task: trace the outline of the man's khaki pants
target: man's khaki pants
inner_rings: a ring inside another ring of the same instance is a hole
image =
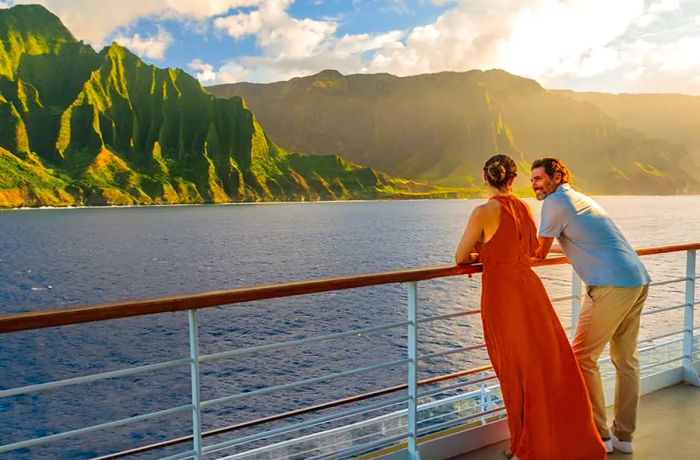
[[[617,371],[616,376],[613,431],[618,439],[625,441],[631,441],[635,430],[640,386],[640,372],[637,345],[642,307],[648,293],[648,285],[633,287],[589,286],[580,313],[575,338],[572,346],[587,386],[592,405],[595,422],[602,438],[610,438],[610,432],[607,425],[603,386],[599,370],[598,360],[605,346],[609,343],[611,360]]]

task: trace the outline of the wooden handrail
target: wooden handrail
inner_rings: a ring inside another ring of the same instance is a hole
[[[391,283],[417,281],[449,276],[477,274],[483,270],[480,264],[473,265],[450,265],[407,269],[373,273],[306,280],[179,295],[83,306],[56,308],[0,315],[0,333],[12,332],[58,326],[170,312],[276,298],[354,288]],[[649,255],[700,249],[700,242],[643,248],[636,251],[641,255]],[[532,266],[544,266],[568,263],[567,257],[559,256],[536,262]]]

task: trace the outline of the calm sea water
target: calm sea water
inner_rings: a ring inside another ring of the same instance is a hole
[[[483,200],[448,200],[442,201],[361,202],[116,208],[17,210],[0,212],[0,312],[6,313],[320,277],[449,263],[469,212]],[[185,357],[188,353],[187,320],[185,312],[2,335],[0,339],[0,388],[9,388]],[[210,353],[399,321],[405,318],[406,289],[397,284],[208,309],[199,313],[201,352]],[[0,399],[0,445],[189,403],[189,368],[184,368]],[[401,358],[405,352],[405,330],[399,329],[333,342],[203,364],[202,398],[208,399]],[[598,197],[635,247],[700,241],[700,196],[680,197]],[[405,368],[400,366],[277,394],[244,399],[205,412],[205,430],[404,382]],[[189,433],[190,414],[185,412],[162,419],[52,443],[44,447],[0,454],[0,458],[86,458]],[[419,284],[420,316],[478,308],[479,276],[436,280]],[[420,353],[428,353],[482,342],[478,316],[433,323],[420,329]],[[484,353],[452,354],[423,362],[419,377],[438,375],[487,362]],[[655,281],[684,276],[685,253],[644,258]],[[571,271],[564,266],[537,270],[553,297],[569,294]],[[683,303],[682,284],[653,288],[647,307],[668,306]],[[679,329],[680,312],[668,312],[643,324],[642,337]],[[554,305],[566,325],[570,320],[568,302]],[[530,200],[537,219],[540,203]]]

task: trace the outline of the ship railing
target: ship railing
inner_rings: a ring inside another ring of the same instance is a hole
[[[482,267],[477,264],[465,266],[439,266],[300,281],[86,306],[49,309],[0,315],[0,334],[171,312],[185,312],[188,319],[189,355],[167,361],[0,390],[0,399],[121,377],[133,376],[170,368],[189,367],[191,394],[187,404],[76,429],[6,443],[0,446],[0,453],[16,451],[105,430],[185,412],[191,413],[191,434],[102,456],[103,460],[153,452],[165,447],[180,446],[180,452],[160,458],[172,460],[190,458],[286,458],[282,457],[254,457],[265,453],[280,452],[294,444],[292,458],[421,458],[439,458],[429,450],[434,438],[501,420],[505,414],[498,392],[497,380],[489,364],[420,380],[417,371],[420,361],[450,354],[483,351],[485,344],[481,343],[418,355],[418,325],[481,314],[479,308],[447,314],[419,317],[418,284],[427,280],[481,273]],[[197,312],[202,309],[247,302],[403,282],[407,293],[405,321],[209,354],[201,354]],[[380,332],[398,328],[406,330],[406,354],[403,358],[206,400],[201,399],[201,363],[284,349]],[[642,354],[666,349],[664,357],[643,365],[643,391],[647,392],[684,381],[700,385],[693,358],[698,344],[694,342],[700,329],[694,326],[696,255],[700,242],[637,249],[641,256],[686,252],[685,276],[655,281],[651,286],[684,283],[684,303],[647,307],[642,315],[647,316],[683,309],[683,323],[679,330],[641,339],[639,349]],[[405,383],[207,431],[202,429],[202,411],[251,397],[318,384],[342,377],[348,377],[397,366],[406,366]],[[286,425],[208,444],[203,439],[243,429],[261,427],[270,421],[290,420],[325,409],[340,407],[382,396],[380,401],[301,421],[292,421]],[[583,296],[581,281],[572,270],[571,295],[552,298],[553,303],[570,301],[572,324],[567,330],[573,332]],[[393,419],[392,427],[380,433],[358,436],[348,441],[347,431],[382,423]],[[566,257],[555,257],[532,264],[536,267],[567,264]],[[303,431],[331,422],[339,426],[308,434]],[[320,438],[337,440],[323,445],[301,443]],[[468,378],[440,388],[429,388],[435,383]],[[261,441],[287,434],[286,439],[261,445]],[[468,387],[473,389],[441,398],[437,396]],[[362,415],[360,422],[337,423]],[[600,361],[604,366],[611,358],[603,356]],[[474,403],[465,409],[465,400]],[[344,433],[341,442],[337,442],[339,433]],[[379,410],[386,413],[371,416]],[[225,452],[238,447],[233,454]],[[304,452],[303,445],[312,447]]]

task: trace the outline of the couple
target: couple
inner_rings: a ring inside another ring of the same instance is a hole
[[[631,454],[639,392],[639,367],[637,345],[641,310],[646,297],[650,278],[636,253],[603,209],[593,200],[571,188],[569,171],[559,159],[546,158],[535,161],[531,168],[531,182],[538,199],[543,201],[539,238],[530,207],[510,193],[517,172],[515,160],[506,155],[494,155],[482,169],[492,197],[472,212],[455,255],[457,264],[483,262],[483,278],[481,307],[485,340],[490,358],[501,384],[511,438],[506,457],[522,460],[600,460],[615,449]],[[562,250],[587,286],[572,349],[540,279],[530,267],[532,257],[545,258],[552,247],[553,238],[558,239]],[[603,388],[597,361],[608,342],[612,361],[617,371],[613,430],[607,427]]]

